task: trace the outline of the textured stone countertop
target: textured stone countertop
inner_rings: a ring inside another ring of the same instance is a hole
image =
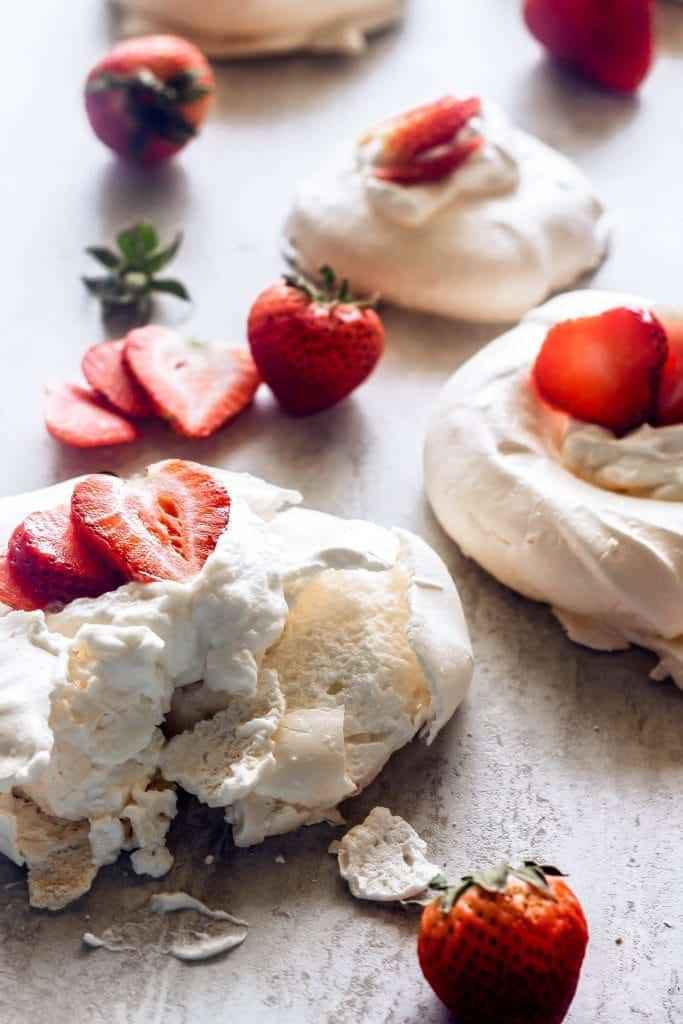
[[[168,302],[164,308],[194,332],[240,340],[251,299],[280,271],[279,231],[292,185],[331,144],[394,112],[448,90],[468,89],[495,98],[525,128],[564,150],[588,172],[611,206],[615,223],[613,253],[594,282],[673,303],[681,297],[683,9],[661,4],[661,60],[637,100],[609,96],[571,79],[545,61],[520,24],[517,0],[409,0],[405,26],[381,36],[359,60],[298,58],[225,65],[218,70],[218,106],[202,138],[174,166],[151,176],[118,167],[90,134],[81,106],[82,76],[112,38],[114,26],[100,0],[4,0],[0,276],[2,494],[27,489],[91,469],[133,470],[160,456],[175,454],[251,471],[302,490],[308,503],[338,513],[398,524],[422,533],[446,559],[460,587],[478,661],[471,696],[431,749],[416,743],[396,756],[373,786],[346,809],[353,823],[379,802],[406,816],[429,842],[433,856],[455,874],[506,855],[550,858],[568,871],[590,919],[592,940],[570,1024],[677,1024],[683,1020],[683,833],[679,803],[683,789],[683,697],[671,686],[647,681],[653,659],[639,651],[606,656],[571,645],[545,609],[515,596],[464,559],[436,525],[423,498],[420,461],[423,429],[436,391],[449,374],[497,331],[387,310],[388,352],[377,374],[349,402],[312,420],[286,420],[265,395],[240,421],[213,440],[191,446],[160,429],[138,447],[108,454],[61,449],[43,433],[40,390],[50,377],[76,377],[83,348],[102,337],[101,323],[78,278],[88,267],[82,249],[145,215],[169,233],[182,225],[187,236],[177,267],[197,301],[188,315]],[[208,867],[203,858],[220,851],[221,827],[190,808],[184,836],[172,835],[178,865],[161,883],[136,878],[125,865],[103,870],[90,895],[58,916],[28,910],[21,872],[6,862],[0,868],[0,1019],[3,1024],[211,1024],[229,1022],[445,1024],[446,1015],[420,976],[414,949],[416,918],[407,912],[357,903],[348,896],[326,851],[335,831],[321,826],[243,852],[229,847]],[[144,917],[142,908],[151,892],[181,887],[252,922],[246,944],[224,959],[192,968],[164,957],[82,951],[80,934]]]

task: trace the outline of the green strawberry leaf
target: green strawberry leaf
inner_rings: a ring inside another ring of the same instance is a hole
[[[120,265],[120,259],[113,250],[102,246],[88,246],[85,251],[98,262],[109,269],[114,269]]]
[[[155,274],[173,260],[177,253],[183,240],[183,235],[180,231],[168,246],[158,250],[147,259],[146,268],[148,274]]]
[[[121,252],[129,264],[136,269],[145,269],[145,261],[157,248],[159,244],[159,238],[154,226],[142,222],[120,232],[117,236],[117,244]]]
[[[188,291],[182,283],[176,279],[154,279],[150,286],[152,291],[170,294],[185,301],[191,301],[191,297]]]

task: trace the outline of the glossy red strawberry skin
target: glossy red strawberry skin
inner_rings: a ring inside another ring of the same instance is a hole
[[[122,576],[109,562],[98,557],[75,531],[68,506],[36,512],[28,516],[13,532],[8,547],[9,571],[22,590],[29,594],[39,607],[46,607],[54,602],[63,604],[81,597],[94,597],[118,587],[122,581]]]
[[[620,435],[652,419],[656,410],[658,390],[668,355],[668,342],[662,325],[650,311],[618,306],[599,315],[561,322],[550,328],[533,368],[533,379],[539,395],[553,407],[579,420],[601,426]]]
[[[132,373],[144,389],[157,415],[167,420],[179,435],[194,438],[208,438],[250,405],[261,382],[255,363],[246,348],[230,348],[184,337],[165,327],[150,325],[130,332],[125,341],[125,360]]]
[[[40,608],[40,601],[23,589],[13,574],[9,564],[9,558],[7,552],[2,552],[0,556],[0,602],[14,610],[32,611]]]
[[[125,339],[117,339],[97,344],[88,349],[82,361],[82,371],[89,385],[120,413],[130,418],[149,418],[155,415],[154,409],[146,393],[137,381],[124,359]]]
[[[71,500],[71,515],[79,535],[105,560],[116,567],[125,579],[146,582],[161,580],[189,581],[196,576],[214,549],[229,520],[230,498],[227,492],[203,466],[183,460],[170,460],[151,466],[143,480],[126,482],[112,476],[94,475],[76,484]]]
[[[525,0],[524,17],[529,30],[554,56],[569,63],[593,81],[613,90],[629,93],[637,90],[649,72],[652,63],[654,44],[654,0],[530,0]]]
[[[51,436],[62,443],[81,448],[88,448],[129,443],[137,440],[140,435],[136,426],[129,420],[114,410],[95,392],[77,385],[63,384],[47,389],[46,397],[45,418],[46,427]]]
[[[565,1018],[576,991],[588,941],[588,928],[580,903],[564,881],[554,878],[548,880],[553,896],[546,896],[521,880],[511,879],[503,893],[485,891],[474,885],[458,898],[450,910],[444,911],[439,897],[423,911],[418,942],[418,956],[424,976],[439,997],[460,1024],[560,1024]]]
[[[215,82],[211,68],[201,52],[186,40],[171,35],[157,35],[128,39],[117,44],[92,69],[87,78],[85,100],[88,117],[95,133],[101,141],[124,159],[149,167],[165,162],[181,150],[202,124],[212,104]],[[207,94],[191,102],[178,105],[177,112],[189,128],[187,137],[173,141],[154,130],[158,111],[153,98],[133,106],[125,90],[113,87],[93,90],[93,85],[105,75],[121,78],[141,71],[148,70],[164,83],[184,72],[194,72],[198,84],[207,90]]]
[[[666,333],[668,342],[668,357],[665,364],[659,389],[655,419],[657,425],[671,425],[683,422],[683,316],[662,312],[659,316]]]
[[[375,367],[384,350],[384,332],[380,318],[373,309],[342,303],[324,303],[312,299],[301,290],[282,281],[260,294],[251,308],[248,321],[248,338],[254,360],[261,376],[273,391],[283,408],[292,415],[310,415],[335,405],[363,383]]]

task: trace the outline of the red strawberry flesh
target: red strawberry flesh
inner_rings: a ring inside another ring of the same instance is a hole
[[[75,447],[86,448],[127,443],[137,440],[139,436],[137,428],[127,419],[111,408],[95,392],[77,385],[63,384],[47,390],[45,421],[47,430],[56,440]]]
[[[144,390],[137,381],[124,359],[125,338],[96,344],[88,350],[82,360],[82,371],[89,385],[113,406],[115,410],[128,417],[135,418],[147,418],[155,415],[154,409]]]
[[[482,136],[474,136],[462,142],[456,141],[437,154],[391,165],[376,165],[373,174],[378,179],[403,184],[423,183],[441,180],[449,175],[483,145]]]
[[[28,516],[13,532],[8,547],[9,568],[16,582],[43,608],[54,602],[65,603],[80,597],[93,597],[114,589],[122,583],[122,576],[111,564],[99,557],[75,531],[68,507],[59,507],[46,511],[38,511]]]
[[[434,102],[404,113],[388,123],[382,131],[382,145],[378,160],[373,172],[378,179],[405,184],[411,184],[441,180],[450,174],[482,145],[478,135],[459,140],[458,135],[481,110],[481,101],[477,98],[461,100],[451,96],[446,96]]]
[[[189,581],[200,571],[228,523],[230,504],[228,493],[204,467],[192,462],[170,460],[151,467],[143,480],[127,482],[108,476],[90,476],[76,485],[72,498],[71,513],[80,535],[129,580],[149,581],[162,580]]]
[[[683,316],[661,312],[660,317],[667,335],[668,345],[668,357],[664,368],[658,396],[656,419],[658,425],[669,425],[683,422]]]
[[[0,603],[1,603],[15,610],[31,611],[40,608],[40,602],[23,589],[12,573],[7,552],[0,555]]]
[[[658,391],[668,352],[667,338],[661,324],[649,311],[619,306],[599,315],[561,322],[550,329],[534,365],[533,376],[539,394],[549,404],[575,418],[622,434],[650,420],[655,412]]]
[[[135,377],[144,388],[158,415],[169,421],[176,432],[184,436],[196,438],[208,437],[244,410],[252,401],[261,381],[254,361],[246,349],[230,348],[184,337],[168,328],[149,326],[131,332],[126,339],[125,359]]]

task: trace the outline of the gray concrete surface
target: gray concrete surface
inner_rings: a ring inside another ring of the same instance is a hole
[[[165,311],[195,332],[240,339],[250,301],[279,272],[278,234],[292,184],[332,143],[397,110],[449,89],[474,90],[496,98],[527,129],[564,149],[586,169],[608,198],[616,220],[613,254],[595,281],[601,286],[638,291],[675,304],[681,293],[683,10],[661,5],[661,60],[638,100],[613,98],[571,79],[545,62],[519,23],[516,0],[410,0],[405,27],[385,35],[360,60],[299,58],[222,67],[216,111],[202,138],[172,168],[145,176],[118,167],[89,133],[79,99],[84,72],[111,39],[111,21],[97,0],[4,0],[0,276],[2,494],[27,489],[87,470],[136,468],[161,455],[177,454],[245,469],[302,489],[311,505],[419,530],[445,557],[458,581],[473,634],[478,666],[470,699],[430,750],[417,744],[398,755],[369,791],[347,808],[353,822],[379,801],[410,819],[452,874],[505,855],[550,858],[568,870],[590,918],[592,940],[570,1024],[678,1024],[683,1018],[681,967],[683,866],[680,797],[683,780],[683,697],[671,686],[647,682],[652,659],[641,652],[602,656],[571,645],[545,611],[501,588],[463,558],[437,527],[421,494],[421,435],[435,391],[448,374],[496,332],[387,310],[388,353],[373,381],[343,406],[312,421],[286,420],[265,395],[234,427],[207,443],[188,445],[159,429],[136,449],[85,454],[59,448],[42,431],[41,388],[52,376],[77,376],[81,352],[104,332],[78,279],[89,266],[81,250],[142,215],[169,231],[182,226],[187,236],[178,267],[197,300],[188,316],[169,303]],[[242,852],[225,846],[221,859],[206,867],[204,856],[221,848],[221,824],[189,809],[183,836],[173,832],[178,867],[162,884],[136,879],[124,865],[103,871],[90,896],[58,916],[28,911],[19,869],[0,867],[0,1021],[4,1024],[212,1024],[230,1022],[445,1024],[446,1015],[421,979],[414,952],[415,915],[356,903],[348,897],[325,850],[334,833],[323,826]],[[252,921],[248,942],[225,960],[191,968],[165,958],[81,952],[80,934],[138,918],[150,892],[181,886]]]

